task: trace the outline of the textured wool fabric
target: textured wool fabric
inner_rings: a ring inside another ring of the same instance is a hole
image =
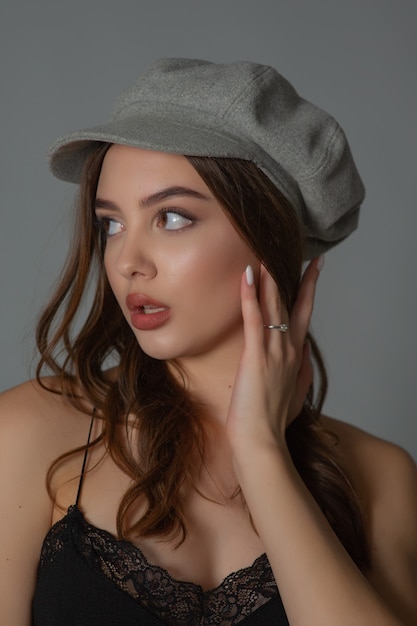
[[[253,161],[287,197],[307,231],[309,243],[306,258],[310,258],[329,249],[347,236],[357,227],[359,207],[364,197],[364,188],[354,163],[346,137],[337,122],[323,110],[300,97],[291,84],[272,67],[248,62],[237,62],[218,64],[199,60],[174,58],[157,60],[118,98],[109,123],[68,134],[58,139],[50,149],[50,166],[54,175],[66,181],[79,182],[85,160],[99,142],[119,143],[153,150],[194,156],[235,157]]]

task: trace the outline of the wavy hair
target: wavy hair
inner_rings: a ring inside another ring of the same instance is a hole
[[[114,461],[132,480],[132,484],[123,495],[117,515],[117,535],[126,539],[139,536],[179,537],[178,545],[186,538],[187,528],[181,505],[182,486],[188,481],[192,485],[195,471],[195,459],[204,455],[204,437],[198,417],[199,409],[181,383],[170,372],[166,363],[152,358],[142,351],[123,315],[109,286],[103,264],[105,240],[94,224],[94,203],[101,166],[109,144],[98,144],[98,148],[87,161],[80,186],[74,235],[68,260],[51,300],[40,318],[36,335],[40,358],[36,373],[39,383],[53,393],[41,374],[47,369],[59,379],[59,392],[81,411],[91,412],[91,405],[103,422],[102,434],[90,446],[103,440]],[[197,157],[186,157],[210,189],[238,232],[275,279],[284,302],[290,312],[296,298],[300,281],[305,240],[303,229],[288,201],[264,174],[251,162],[236,159]],[[327,378],[322,358],[313,337],[309,335],[316,373],[317,389],[311,388],[301,413],[287,429],[287,441],[292,459],[301,477],[354,562],[364,571],[369,567],[369,548],[360,503],[345,471],[339,454],[336,437],[321,427],[320,415],[327,388]],[[137,450],[126,446],[125,430],[119,426],[133,416],[138,432]],[[56,459],[48,473],[49,490],[55,469],[68,457],[84,448],[77,448]],[[129,522],[139,501],[147,503],[142,517],[134,523]],[[108,377],[107,367],[109,356],[117,365],[117,378]],[[83,320],[78,312],[83,309],[87,311]]]

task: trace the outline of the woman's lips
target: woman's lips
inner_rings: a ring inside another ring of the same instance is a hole
[[[143,294],[130,294],[126,300],[127,307],[131,313],[131,322],[134,327],[139,330],[151,330],[159,328],[167,321],[170,316],[170,308],[159,302],[154,300]]]

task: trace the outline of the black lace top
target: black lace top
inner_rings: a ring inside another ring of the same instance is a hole
[[[115,539],[110,533],[88,524],[77,506],[72,506],[65,517],[52,527],[44,540],[33,604],[33,626],[111,626],[160,626],[164,624],[183,626],[209,625],[230,626],[237,624],[244,626],[289,626],[270,565],[265,554],[257,558],[253,565],[228,575],[220,585],[213,590],[205,591],[198,585],[174,579],[162,568],[149,563],[139,548],[129,542]]]

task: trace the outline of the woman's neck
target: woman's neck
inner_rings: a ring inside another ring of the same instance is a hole
[[[236,373],[243,345],[243,339],[236,336],[234,341],[227,344],[223,344],[216,349],[206,353],[186,358],[176,361],[176,365],[178,366],[185,381],[186,389],[194,401],[201,410],[201,415],[204,422],[212,422],[224,427],[229,407]],[[181,377],[174,364],[168,364],[173,375],[178,379]]]

